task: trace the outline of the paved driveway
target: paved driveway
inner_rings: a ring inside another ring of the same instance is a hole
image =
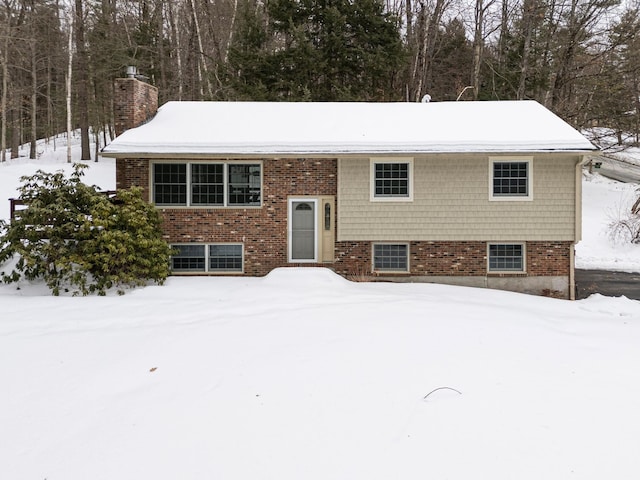
[[[575,274],[576,280],[576,298],[581,299],[585,298],[594,293],[598,293],[608,296],[625,296],[632,299],[640,300],[640,273],[628,273],[597,270],[576,270]]]

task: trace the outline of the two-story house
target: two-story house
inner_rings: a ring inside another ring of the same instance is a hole
[[[595,147],[571,126],[535,101],[397,103],[169,102],[156,111],[157,89],[133,78],[116,81],[116,124],[121,133],[102,153],[116,158],[117,189],[138,185],[163,214],[165,238],[180,251],[172,260],[172,271],[181,274],[226,274],[260,276],[280,266],[326,266],[347,277],[433,282],[504,289],[572,299],[574,288],[574,246],[581,234],[581,167]],[[149,122],[133,128],[155,114]]]

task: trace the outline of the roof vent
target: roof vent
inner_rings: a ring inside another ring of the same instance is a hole
[[[431,100],[431,95],[427,94],[426,94],[422,97],[421,102],[422,103],[429,103]]]
[[[134,78],[140,81],[149,83],[148,82],[150,77],[138,73],[137,67],[133,66],[127,66],[126,69],[126,74],[127,78]]]

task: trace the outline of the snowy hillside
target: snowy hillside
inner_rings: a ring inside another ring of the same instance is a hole
[[[574,302],[490,290],[422,284],[351,283],[325,269],[277,269],[265,278],[170,278],[166,286],[137,289],[121,297],[53,297],[38,285],[0,286],[0,478],[10,480],[248,480],[390,480],[394,479],[581,480],[636,480],[640,471],[640,376],[640,301],[598,296]],[[586,265],[615,263],[633,267],[638,254],[635,248],[622,249],[609,245],[602,228],[607,209],[628,193],[629,188],[595,177],[585,179],[585,238],[579,247],[579,261]],[[15,179],[40,167],[54,170],[67,164],[43,156],[38,161],[16,160],[0,166],[0,204],[15,191]],[[113,165],[103,160],[91,164],[88,180],[107,189],[114,188]]]
[[[640,245],[626,244],[615,241],[611,237],[610,223],[626,215],[638,195],[638,184],[627,184],[608,179],[597,174],[591,175],[585,173],[583,177],[583,192],[582,241],[576,245],[576,268],[620,271],[631,272],[640,272]]]

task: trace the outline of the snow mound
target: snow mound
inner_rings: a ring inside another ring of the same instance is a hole
[[[264,277],[264,280],[267,284],[276,286],[285,285],[289,287],[322,287],[340,285],[348,285],[352,283],[330,269],[321,267],[281,267],[273,270]]]

